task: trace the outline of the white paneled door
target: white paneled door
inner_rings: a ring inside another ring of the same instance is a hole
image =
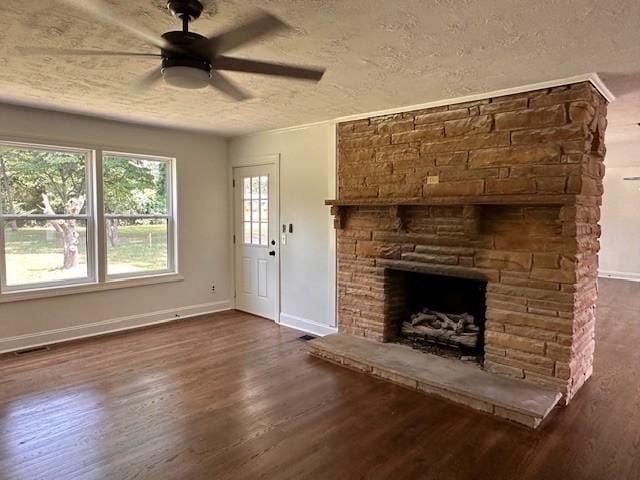
[[[236,309],[271,319],[275,321],[278,315],[279,281],[279,263],[278,198],[279,200],[277,169],[275,164],[269,164],[245,167],[238,167],[234,169],[235,281]]]

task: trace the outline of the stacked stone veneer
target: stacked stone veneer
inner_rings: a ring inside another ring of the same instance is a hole
[[[397,269],[485,279],[488,283],[484,367],[489,371],[556,388],[563,393],[567,403],[591,374],[593,361],[599,221],[602,190],[606,101],[588,82],[479,101],[348,122],[338,125],[338,180],[340,205],[333,209],[338,218],[338,320],[340,333],[369,337],[381,341],[391,340],[397,328],[398,299],[402,297],[393,272]]]

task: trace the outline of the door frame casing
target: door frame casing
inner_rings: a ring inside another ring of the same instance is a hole
[[[237,265],[236,250],[236,245],[233,240],[233,236],[236,232],[236,198],[233,184],[236,168],[253,167],[265,165],[273,165],[275,168],[278,187],[278,192],[276,197],[275,220],[277,228],[277,234],[273,236],[276,240],[275,251],[276,249],[276,286],[277,292],[275,298],[276,305],[274,322],[280,325],[281,303],[281,275],[280,220],[280,159],[281,155],[278,153],[255,156],[249,156],[233,162],[230,166],[228,174],[229,180],[230,216],[231,234],[230,243],[230,257],[232,260],[230,267],[231,275],[231,281],[232,303],[234,310],[237,306],[236,287],[236,269]]]

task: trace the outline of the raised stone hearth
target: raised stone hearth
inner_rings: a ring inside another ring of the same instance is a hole
[[[309,347],[314,355],[340,365],[378,377],[409,388],[437,396],[495,416],[534,428],[538,427],[561,398],[561,394],[554,390],[491,374],[484,371],[476,365],[418,352],[406,346],[392,343],[377,344],[359,337],[335,334],[309,341]]]
[[[591,83],[583,83],[461,104],[347,122],[338,125],[338,199],[330,201],[338,234],[338,333],[385,343],[397,340],[399,303],[405,297],[390,271],[407,271],[486,281],[486,305],[482,364],[484,371],[559,391],[567,404],[592,373],[593,363],[598,240],[606,121],[606,101]]]

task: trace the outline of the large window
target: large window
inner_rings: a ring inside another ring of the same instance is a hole
[[[99,283],[113,280],[175,272],[175,226],[173,192],[173,159],[78,149],[0,142],[0,293],[6,293],[71,285]]]
[[[172,269],[172,243],[169,236],[172,230],[171,203],[171,164],[169,160],[112,153],[105,153],[103,157],[103,179],[105,225],[107,237],[107,272],[110,277],[120,276],[143,272],[148,273],[165,272]]]

